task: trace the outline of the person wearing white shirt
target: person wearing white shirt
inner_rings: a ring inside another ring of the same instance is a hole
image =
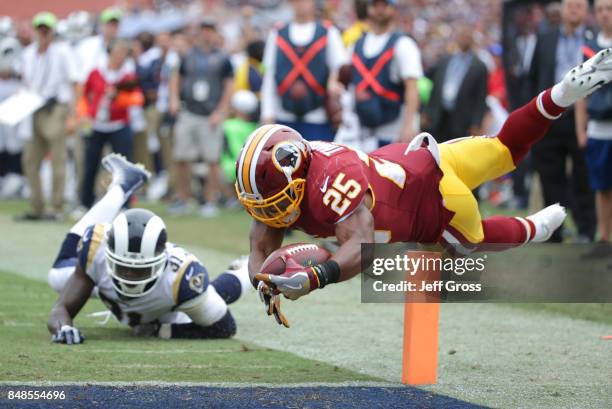
[[[119,9],[113,8],[107,8],[100,13],[101,34],[88,37],[79,42],[77,50],[81,66],[80,72],[79,82],[84,83],[93,69],[107,66],[108,59],[108,47],[118,36],[119,27],[122,17],[122,13]]]
[[[394,29],[394,19],[397,12],[396,1],[386,0],[370,0],[368,5],[369,29],[355,44],[352,54],[352,74],[351,89],[354,100],[355,111],[361,126],[361,141],[371,140],[375,143],[368,144],[374,149],[393,142],[410,142],[416,133],[415,123],[419,107],[417,81],[423,74],[420,51],[412,39]]]
[[[53,41],[57,18],[50,12],[40,12],[33,18],[33,25],[36,30],[37,41],[26,48],[23,53],[22,70],[22,79],[25,87],[43,98],[44,104],[32,117],[32,135],[26,146],[23,158],[23,165],[31,191],[30,202],[32,211],[24,215],[23,218],[33,220],[40,219],[45,215],[42,189],[39,171],[43,158],[50,152],[51,158],[53,191],[52,198],[52,218],[60,216],[63,210],[65,178],[65,166],[67,158],[66,135],[66,124],[68,117],[74,115],[74,99],[77,92],[78,71],[70,47],[65,43]]]
[[[316,2],[312,0],[291,0],[290,4],[294,11],[294,19],[290,23],[270,32],[266,44],[263,63],[266,68],[263,79],[261,117],[264,123],[280,123],[290,126],[302,134],[307,140],[325,140],[330,141],[334,139],[334,133],[326,112],[325,105],[326,98],[339,98],[342,88],[337,79],[340,67],[348,62],[347,55],[339,31],[333,25],[315,19]]]

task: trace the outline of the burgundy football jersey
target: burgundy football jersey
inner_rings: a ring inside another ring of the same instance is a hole
[[[363,202],[366,192],[370,190],[373,200],[372,214],[375,222],[376,242],[415,242],[430,243],[437,242],[453,215],[451,211],[444,208],[439,183],[443,174],[428,150],[424,148],[404,154],[408,144],[391,144],[368,154],[341,145],[323,142],[311,142],[312,156],[306,178],[306,191],[301,206],[301,214],[293,227],[315,236],[326,237],[335,235],[335,224],[347,218]]]

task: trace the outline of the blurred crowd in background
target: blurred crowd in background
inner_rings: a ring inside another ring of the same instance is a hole
[[[77,218],[94,203],[97,193],[102,191],[99,172],[102,154],[112,150],[144,164],[154,175],[139,200],[164,201],[169,215],[196,213],[214,218],[222,207],[237,208],[234,187],[235,162],[246,137],[262,123],[286,123],[301,132],[306,139],[340,142],[368,152],[392,142],[409,142],[419,131],[430,131],[439,142],[468,135],[495,135],[510,112],[562,78],[566,71],[584,58],[584,47],[605,46],[608,20],[612,19],[612,0],[596,0],[594,14],[586,0],[524,3],[503,13],[502,0],[358,0],[354,1],[276,0],[132,0],[99,12],[77,11],[61,16],[43,11],[27,20],[0,16],[0,103],[24,88],[44,98],[44,105],[17,126],[0,125],[0,198],[24,197],[30,200],[30,210],[21,217],[27,220]],[[516,210],[560,201],[571,208],[576,227],[562,231],[552,239],[585,242],[610,239],[612,216],[612,153],[606,115],[594,118],[587,103],[578,113],[568,112],[550,131],[557,136],[537,146],[530,160],[513,174],[482,187],[477,196],[495,205]]]

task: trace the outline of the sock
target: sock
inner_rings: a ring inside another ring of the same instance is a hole
[[[490,244],[504,244],[503,248],[496,246],[491,250],[501,250],[519,246],[524,244],[533,238],[535,233],[535,226],[530,220],[523,218],[515,217],[493,216],[482,221],[484,236],[483,246]],[[481,249],[481,244],[478,249]]]
[[[505,122],[497,137],[509,149],[516,166],[525,157],[532,145],[544,137],[550,126],[551,122],[563,113],[565,109],[556,105],[552,100],[551,95],[551,90],[549,89],[540,94],[524,106],[512,112]]]
[[[119,184],[111,187],[103,197],[74,225],[70,231],[80,236],[82,236],[87,228],[88,227],[97,223],[109,223],[116,217],[128,198],[126,196]]]

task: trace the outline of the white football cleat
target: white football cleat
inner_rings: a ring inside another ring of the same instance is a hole
[[[569,107],[579,100],[589,95],[604,85],[612,81],[612,48],[608,48],[598,52],[597,54],[578,66],[569,71],[561,81],[553,87],[551,96],[554,103],[562,107]]]
[[[535,225],[535,234],[531,242],[545,242],[551,237],[555,230],[559,228],[563,223],[567,215],[565,208],[557,203],[547,207],[530,216],[526,217],[529,220]]]

